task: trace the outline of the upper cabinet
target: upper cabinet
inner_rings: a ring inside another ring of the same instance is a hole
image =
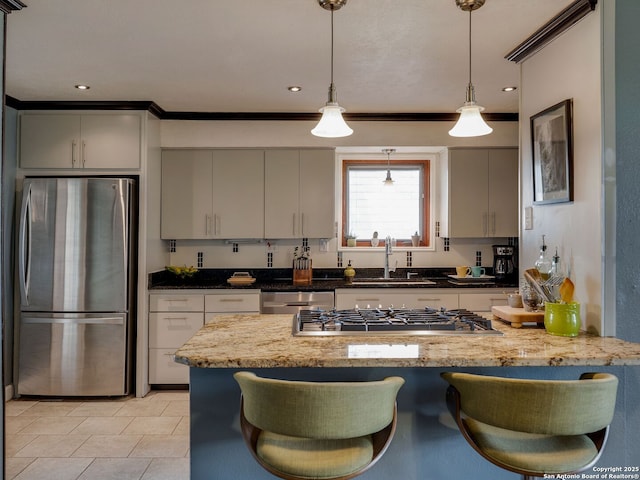
[[[266,150],[265,155],[265,238],[332,238],[334,234],[334,214],[335,162],[334,151],[329,149],[310,149],[306,150]]]
[[[264,226],[264,151],[251,149],[209,150],[164,150],[162,154],[161,239],[208,239],[263,238]]]
[[[516,148],[495,148],[471,149],[450,149],[447,170],[447,200],[446,228],[441,232],[441,236],[455,238],[502,237],[518,237],[518,152]]]
[[[41,113],[23,112],[20,117],[20,167],[27,169],[139,169],[141,157],[142,118],[140,113],[125,114],[101,113],[82,114],[70,113]]]

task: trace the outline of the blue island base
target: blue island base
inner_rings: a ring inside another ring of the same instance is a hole
[[[589,371],[604,371],[617,375],[620,380],[616,412],[605,451],[596,467],[584,473],[598,473],[598,468],[609,467],[632,468],[640,465],[640,394],[639,367],[494,367],[489,368],[289,368],[247,369],[261,376],[294,380],[327,381],[356,381],[375,380],[394,375],[402,376],[406,382],[398,394],[398,424],[396,434],[390,448],[375,466],[360,477],[364,480],[443,480],[469,478],[477,480],[516,480],[519,476],[496,467],[479,456],[465,441],[455,426],[445,404],[446,383],[440,377],[440,371],[459,371],[508,377],[552,379],[577,379],[581,373]],[[233,378],[236,369],[192,368],[190,370],[190,447],[192,480],[254,480],[275,478],[260,467],[254,460],[244,444],[239,428],[239,408],[240,390]],[[599,478],[610,478],[600,474]]]

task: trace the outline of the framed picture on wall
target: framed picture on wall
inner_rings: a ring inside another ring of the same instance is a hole
[[[531,126],[533,166],[533,180],[534,204],[543,204],[573,201],[573,150],[572,127],[572,99],[568,99],[550,107],[532,116],[530,120]]]

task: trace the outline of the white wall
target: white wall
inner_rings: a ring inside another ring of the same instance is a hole
[[[339,139],[322,139],[309,134],[315,122],[203,121],[161,121],[161,143],[163,148],[178,147],[338,147],[338,152],[346,152],[350,155],[366,153],[368,159],[373,154],[380,154],[383,147],[395,147],[400,151],[418,155],[440,151],[446,146],[518,146],[518,122],[493,122],[494,131],[491,135],[470,139],[453,138],[447,134],[453,122],[350,122],[355,132],[352,136]],[[266,268],[267,244],[241,244],[237,253],[232,252],[232,246],[220,241],[177,241],[177,252],[170,255],[169,263],[177,265],[197,265],[197,252],[204,252],[204,268]],[[476,251],[482,252],[483,266],[492,266],[492,245],[496,239],[470,240],[450,240],[450,252],[443,251],[443,240],[437,237],[432,251],[418,250],[413,252],[412,267],[447,267],[463,264],[475,264]],[[382,267],[384,259],[383,249],[373,249],[366,251],[343,251],[344,266],[350,258],[355,267]],[[328,243],[328,252],[319,252],[319,240],[310,240],[311,252],[315,268],[329,268],[338,266],[338,246],[335,238]],[[274,268],[290,268],[294,249],[301,242],[279,240],[272,248],[274,255]],[[407,249],[398,247],[390,260],[399,267],[407,266]],[[336,205],[340,205],[340,178],[337,174]],[[160,208],[153,208],[157,219]],[[436,160],[435,176],[438,171],[437,162],[445,159]],[[149,179],[156,174],[149,172]],[[156,223],[155,219],[149,218],[150,222]],[[337,172],[342,171],[337,163]]]
[[[601,12],[599,4],[597,9],[521,65],[520,135],[521,157],[521,217],[524,218],[524,207],[533,207],[533,230],[521,230],[520,271],[532,266],[537,257],[543,233],[552,255],[556,247],[566,267],[570,267],[571,277],[576,286],[576,300],[582,304],[581,309],[583,328],[591,328],[603,333],[602,303],[602,268],[601,264],[603,212],[601,205],[603,188],[602,168],[601,71]],[[568,98],[573,98],[574,171],[574,202],[533,206],[531,137],[529,117]]]

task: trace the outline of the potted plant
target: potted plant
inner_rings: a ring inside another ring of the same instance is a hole
[[[356,247],[356,240],[357,236],[351,232],[346,235],[346,240],[348,248],[349,247]]]

